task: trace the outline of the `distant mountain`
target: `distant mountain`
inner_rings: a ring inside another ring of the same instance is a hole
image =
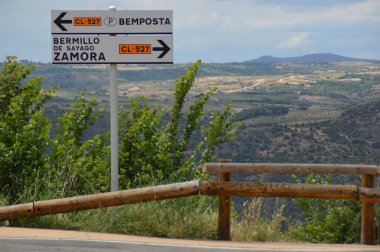
[[[374,60],[346,57],[334,54],[328,53],[321,53],[319,54],[310,54],[302,56],[282,58],[270,56],[269,55],[260,57],[260,58],[255,59],[242,62],[245,63],[256,63],[261,64],[280,63],[284,62],[295,63],[314,63],[312,62],[321,63],[335,62],[348,61],[374,61]]]

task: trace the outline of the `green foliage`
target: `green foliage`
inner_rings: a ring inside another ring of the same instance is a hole
[[[350,243],[359,242],[360,232],[360,203],[349,201],[337,201],[313,199],[294,199],[295,203],[300,207],[304,222],[303,227],[299,232],[300,239],[311,242],[345,243]],[[305,182],[309,184],[330,184],[330,177],[323,178],[322,176],[316,174],[312,174],[307,177]],[[302,183],[298,178],[294,177],[298,183]]]
[[[154,178],[161,180],[163,176],[162,172],[164,168],[169,166],[168,160],[165,160],[165,154],[161,144],[165,136],[159,132],[159,126],[161,123],[164,112],[156,106],[150,107],[146,98],[131,99],[131,107],[127,113],[123,111],[120,112],[120,150],[119,157],[120,183],[123,188],[129,188],[136,185],[149,183]]]
[[[15,57],[8,57],[3,67],[0,77],[0,178],[0,194],[9,195],[9,202],[13,203],[17,201],[17,194],[22,191],[33,182],[36,175],[44,170],[46,157],[44,153],[45,149],[49,145],[51,124],[49,120],[43,116],[44,110],[42,107],[51,97],[54,91],[42,89],[42,79],[25,79],[34,67],[19,66]]]
[[[208,126],[203,126],[203,131],[205,132],[205,136],[204,140],[206,147],[202,154],[202,158],[200,164],[207,162],[216,158],[215,151],[216,153],[216,146],[221,144],[225,142],[231,141],[235,139],[236,132],[236,128],[239,124],[233,122],[234,115],[231,115],[230,112],[232,105],[227,105],[222,112],[217,112],[211,116],[210,122]]]
[[[166,143],[166,150],[169,155],[169,158],[171,162],[171,166],[176,170],[180,164],[180,162],[184,155],[183,151],[186,149],[188,142],[193,132],[199,125],[201,115],[203,115],[203,106],[207,101],[212,91],[209,92],[197,101],[191,106],[183,132],[184,133],[181,140],[180,139],[179,131],[180,119],[183,114],[183,108],[185,103],[185,99],[192,87],[199,67],[202,62],[198,61],[189,69],[188,73],[177,80],[174,95],[174,103],[171,112],[169,122],[166,127],[166,133],[168,137]]]
[[[102,110],[95,112],[96,98],[87,102],[82,93],[80,97],[69,111],[59,118],[59,120],[56,131],[56,135],[52,142],[52,153],[50,157],[50,173],[53,178],[51,186],[55,188],[60,192],[62,197],[72,195],[92,193],[102,191],[107,191],[109,187],[109,157],[110,149],[108,145],[109,134],[97,135],[83,142],[84,135],[88,129],[99,117],[103,111]]]
[[[117,208],[117,214],[113,220],[111,208],[97,209],[75,213],[64,214],[16,220],[17,226],[30,227],[61,228],[97,232],[119,233],[146,236],[195,239],[216,239],[217,235],[217,210],[208,208],[209,204],[204,196],[195,196],[190,198],[181,198],[163,201],[147,202],[123,206]]]
[[[4,65],[1,77],[0,96],[1,111],[0,118],[0,150],[5,154],[0,156],[0,172],[1,195],[9,195],[11,203],[19,196],[26,200],[34,200],[43,198],[43,191],[54,192],[55,197],[61,197],[105,191],[109,189],[109,159],[110,149],[108,144],[109,134],[97,135],[84,141],[89,128],[98,120],[103,111],[96,108],[96,98],[87,102],[82,93],[71,109],[58,118],[58,122],[51,136],[52,123],[44,115],[43,106],[55,91],[42,90],[42,78],[25,80],[33,67],[20,66],[15,58],[9,57]],[[201,164],[215,157],[215,147],[219,144],[232,139],[235,133],[229,105],[223,111],[214,114],[207,118],[204,108],[215,89],[211,89],[196,100],[185,114],[184,110],[188,94],[192,87],[200,62],[190,68],[188,73],[177,80],[174,94],[175,100],[168,120],[164,124],[165,111],[157,106],[151,106],[146,98],[131,99],[131,108],[128,113],[121,111],[120,171],[122,187],[127,188],[159,182],[199,177]],[[190,146],[194,140],[194,133],[199,131],[203,132],[195,136],[201,139],[192,152]]]
[[[216,89],[212,89],[197,99],[190,107],[188,112],[184,112],[186,99],[192,87],[201,62],[197,61],[189,70],[188,73],[180,78],[176,83],[173,106],[171,110],[168,122],[164,123],[165,112],[157,106],[151,106],[146,98],[132,99],[130,108],[128,112],[121,111],[120,122],[120,159],[119,164],[122,188],[127,188],[139,186],[162,181],[175,181],[199,177],[201,173],[200,168],[202,164],[215,158],[215,151],[217,145],[234,139],[236,125],[232,121],[233,116],[230,112],[231,106],[227,106],[223,111],[212,114],[209,118],[207,123],[204,107]],[[193,137],[201,129],[201,137],[194,149],[190,150]],[[204,124],[201,128],[202,121]]]
[[[42,85],[42,78],[27,78],[34,66],[20,66],[15,57],[8,57],[4,64],[0,78],[0,153],[0,193],[2,198],[6,198],[10,204],[20,201],[28,201],[40,199],[49,192],[54,192],[54,197],[60,197],[79,194],[86,194],[90,192],[106,191],[109,186],[109,159],[108,135],[98,135],[83,142],[83,137],[89,128],[99,117],[102,111],[94,112],[96,99],[92,99],[88,104],[82,95],[74,105],[72,109],[60,118],[53,139],[51,135],[52,124],[50,120],[45,117],[43,107],[52,96],[56,90],[43,90]]]

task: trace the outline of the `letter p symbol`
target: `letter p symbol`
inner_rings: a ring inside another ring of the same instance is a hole
[[[117,19],[113,17],[108,17],[104,18],[104,24],[107,26],[115,26],[117,23]]]

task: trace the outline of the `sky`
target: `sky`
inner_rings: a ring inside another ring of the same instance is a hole
[[[280,57],[298,56],[313,53],[336,53],[344,56],[375,59],[380,60],[380,0],[195,0],[63,0],[0,0],[0,57],[2,62],[6,56],[14,55],[21,59],[31,60],[37,62],[50,62],[52,57],[51,46],[51,10],[107,10],[110,5],[116,6],[118,10],[173,10],[174,22],[174,63],[190,63],[200,59],[204,62],[213,63],[219,63],[238,62],[253,59],[265,55]]]

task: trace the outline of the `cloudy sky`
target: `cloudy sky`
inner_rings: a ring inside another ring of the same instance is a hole
[[[174,59],[176,63],[189,63],[201,58],[204,62],[235,62],[247,60],[259,57],[263,55],[271,55],[280,57],[329,52],[354,57],[380,59],[380,0],[240,0],[115,0],[111,1],[101,0],[0,0],[0,56],[1,60],[10,55],[14,55],[21,59],[45,62],[51,61],[51,23],[50,10],[107,10],[109,5],[115,5],[118,10],[147,10],[164,9],[173,10],[174,18]]]

